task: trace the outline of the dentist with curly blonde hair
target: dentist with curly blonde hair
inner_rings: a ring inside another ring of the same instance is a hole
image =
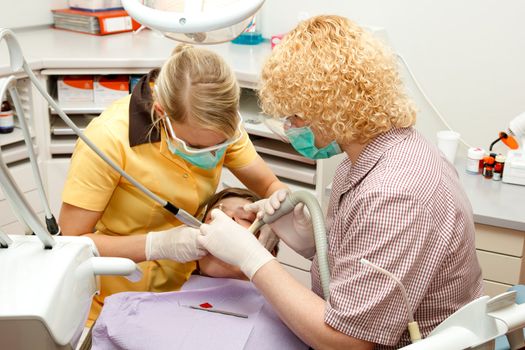
[[[408,300],[424,336],[462,306],[482,295],[481,271],[476,257],[472,209],[453,166],[414,127],[417,112],[403,89],[394,56],[381,42],[350,20],[339,16],[318,16],[300,23],[276,48],[263,68],[260,95],[262,107],[267,114],[277,117],[287,116],[286,133],[293,147],[305,157],[320,160],[343,152],[346,156],[335,173],[327,217],[328,258],[330,271],[329,300],[323,300],[311,222],[306,212],[300,207],[271,224],[275,233],[298,253],[313,260],[311,270],[312,290],[307,289],[286,272],[271,254],[259,246],[255,238],[217,209],[212,212],[213,222],[201,227],[200,243],[212,254],[229,263],[239,266],[276,310],[283,322],[301,339],[315,349],[395,349],[408,344],[410,340],[407,330],[408,314],[401,293],[395,282],[360,263],[363,258],[389,271],[401,281],[407,290]],[[255,212],[272,214],[287,196],[287,191],[278,191],[267,200],[248,207]]]

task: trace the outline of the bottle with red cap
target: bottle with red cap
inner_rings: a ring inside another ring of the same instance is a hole
[[[483,176],[488,179],[492,179],[493,175],[495,159],[491,156],[488,156],[484,158],[484,161]]]
[[[14,129],[14,123],[13,112],[10,104],[8,101],[4,101],[1,103],[0,114],[0,133],[2,134],[11,133]]]

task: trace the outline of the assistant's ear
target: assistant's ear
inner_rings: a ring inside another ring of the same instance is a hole
[[[165,112],[163,108],[162,108],[158,102],[154,102],[153,105],[153,107],[156,113],[160,116],[164,116]]]

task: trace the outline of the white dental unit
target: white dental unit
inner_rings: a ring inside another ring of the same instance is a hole
[[[83,329],[93,294],[97,291],[96,275],[120,275],[135,279],[140,278],[140,272],[131,260],[120,258],[101,258],[91,240],[83,237],[65,237],[51,235],[41,223],[29,204],[21,194],[3,161],[0,149],[0,184],[14,211],[26,228],[26,234],[33,232],[35,236],[23,235],[8,235],[0,232],[0,342],[0,348],[13,349],[74,349]],[[493,298],[483,297],[467,305],[446,320],[425,339],[416,342],[405,349],[493,349],[495,337],[507,334],[512,350],[525,346],[522,329],[525,325],[525,304],[519,305],[515,304],[515,293],[510,292]],[[146,9],[136,0],[123,0],[124,5],[131,15],[144,25],[157,29],[170,38],[196,43],[214,43],[228,40],[237,35],[246,27],[251,17],[262,5],[263,1],[239,1],[244,4],[239,16],[231,17],[232,11],[215,12],[213,18],[200,14],[203,5],[202,1],[194,1],[185,11],[183,15],[176,13],[162,14],[152,9]],[[0,41],[6,40],[9,48],[11,68],[14,73],[26,68],[21,49],[12,31],[1,30]],[[0,79],[0,99],[9,93],[12,99],[16,100],[15,77]],[[178,213],[187,224],[195,224],[189,215]],[[224,19],[217,24],[209,25],[217,18]],[[34,166],[36,182],[41,182]],[[45,203],[47,219],[51,215]],[[42,201],[47,201],[42,189]],[[165,201],[157,199],[168,206]]]

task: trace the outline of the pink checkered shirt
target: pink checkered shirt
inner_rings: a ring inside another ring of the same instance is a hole
[[[353,166],[348,158],[341,163],[334,178],[327,220],[329,263],[331,276],[330,297],[325,314],[325,322],[342,333],[378,344],[375,349],[394,349],[410,344],[407,328],[408,314],[400,290],[392,280],[359,262],[362,257],[394,274],[406,288],[411,308],[424,336],[451,314],[470,301],[482,295],[481,270],[475,253],[474,226],[471,206],[459,182],[455,168],[440,155],[435,147],[429,143],[413,128],[392,130],[376,138],[365,148]],[[314,292],[322,296],[316,258],[312,266],[312,283]]]

